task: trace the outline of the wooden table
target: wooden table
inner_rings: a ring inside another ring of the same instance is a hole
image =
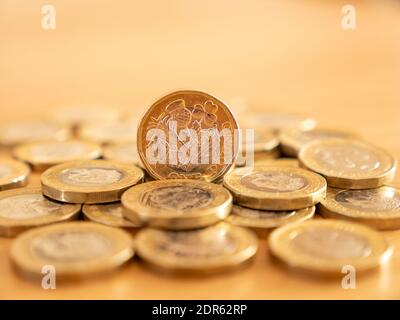
[[[1,122],[44,116],[55,106],[77,102],[117,105],[131,111],[146,108],[155,98],[175,88],[199,88],[226,99],[237,96],[246,98],[251,109],[274,110],[312,115],[323,125],[359,131],[364,137],[400,156],[399,124],[400,106],[400,3],[396,1],[351,1],[357,11],[357,26],[355,30],[342,30],[341,23],[343,1],[280,0],[222,1],[161,1],[51,0],[57,11],[57,29],[48,32],[41,28],[41,7],[45,2],[37,0],[26,1],[4,0],[0,4],[0,98]],[[395,254],[389,265],[380,271],[357,279],[357,289],[342,290],[340,280],[329,281],[297,275],[270,261],[265,242],[262,242],[256,259],[249,267],[233,272],[207,277],[173,277],[159,274],[148,269],[136,260],[115,273],[82,282],[58,283],[56,290],[43,290],[38,282],[27,281],[13,272],[8,257],[11,239],[0,239],[0,298],[36,298],[67,299],[110,298],[114,299],[201,298],[239,299],[294,298],[400,298],[400,231],[384,232],[395,248]],[[33,176],[31,184],[37,184],[38,178]]]

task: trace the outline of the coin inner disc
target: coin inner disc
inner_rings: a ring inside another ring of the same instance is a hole
[[[348,173],[363,172],[369,172],[379,168],[381,164],[378,156],[367,149],[354,145],[342,145],[338,146],[325,146],[316,149],[314,153],[315,158],[320,165],[327,167],[331,170]]]
[[[192,209],[203,208],[208,206],[212,201],[214,197],[211,193],[206,190],[197,187],[185,186],[171,186],[169,187],[163,187],[155,189],[145,193],[142,199],[142,203],[148,206],[156,208],[165,209],[174,209],[180,211],[184,211]]]
[[[329,259],[333,260],[340,259],[362,258],[370,255],[372,250],[368,240],[363,237],[347,231],[339,231],[326,228],[320,228],[322,229],[309,230],[301,233],[295,236],[292,241],[291,244],[295,249],[303,253],[316,258]]]
[[[75,231],[73,232],[60,232],[34,238],[31,243],[31,250],[33,254],[44,259],[56,262],[69,262],[71,263],[92,260],[98,258],[104,257],[112,251],[112,244],[110,240],[99,233],[91,232],[81,232]]]
[[[357,210],[370,211],[389,211],[398,210],[400,207],[400,196],[393,190],[365,189],[367,190],[351,190],[343,191],[339,193],[335,196],[335,200],[343,206]]]
[[[287,172],[254,172],[241,177],[241,183],[247,187],[255,190],[269,192],[288,192],[297,191],[307,186],[308,184],[307,180],[303,177],[299,175],[293,173]]]
[[[118,169],[98,168],[93,167],[87,168],[83,167],[81,168],[77,168],[67,169],[63,171],[59,174],[59,179],[63,182],[70,185],[87,186],[95,186],[112,184],[117,182],[121,180],[123,175]]]
[[[18,220],[29,219],[49,215],[56,212],[61,209],[62,205],[57,203],[51,202],[39,194],[31,194],[27,195],[18,195],[11,197],[5,198],[0,200],[0,217],[9,219]]]
[[[157,240],[158,244],[157,245],[160,250],[165,251],[178,257],[214,257],[233,254],[237,249],[236,241],[223,230],[213,228],[206,231],[200,230],[192,231],[166,232]]]

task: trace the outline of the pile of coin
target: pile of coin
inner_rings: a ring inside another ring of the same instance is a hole
[[[258,250],[258,238],[268,238],[270,254],[287,266],[312,273],[339,274],[343,265],[353,265],[359,272],[377,268],[390,258],[392,250],[381,233],[373,229],[400,229],[400,190],[386,185],[394,178],[397,164],[390,154],[362,140],[356,134],[340,130],[316,127],[315,121],[301,116],[243,110],[237,115],[220,99],[200,91],[182,90],[168,94],[156,101],[141,118],[123,116],[114,108],[85,106],[64,107],[56,111],[52,120],[0,126],[0,142],[8,156],[0,160],[0,236],[16,237],[11,248],[11,259],[21,273],[32,276],[39,276],[44,265],[54,265],[58,276],[79,278],[115,269],[132,258],[135,253],[148,265],[162,271],[186,273],[206,273],[231,269],[250,262]],[[32,170],[40,176],[41,187],[24,187]],[[314,219],[317,213],[329,219]]]

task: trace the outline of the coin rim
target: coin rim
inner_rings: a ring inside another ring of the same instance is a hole
[[[0,178],[0,191],[2,191],[26,185],[28,177],[31,172],[30,168],[24,163],[20,161],[12,159],[6,158],[0,158],[0,165],[4,164],[12,169],[12,173],[10,175],[6,175],[4,178]]]

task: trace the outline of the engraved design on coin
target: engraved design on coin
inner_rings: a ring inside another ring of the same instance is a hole
[[[158,249],[162,251],[166,251],[173,254],[178,257],[199,257],[204,258],[211,257],[215,257],[223,255],[229,255],[235,252],[237,248],[236,240],[228,236],[225,231],[214,229],[210,229],[206,231],[202,230],[173,232],[167,232],[161,235],[160,243],[157,244]]]
[[[369,172],[379,168],[381,164],[378,156],[366,149],[355,145],[347,146],[326,146],[316,149],[314,153],[315,159],[321,164],[319,165],[327,166],[329,169],[347,173],[364,172]]]
[[[356,210],[373,211],[392,211],[400,208],[400,197],[394,192],[389,190],[368,189],[364,190],[349,190],[343,191],[339,193],[335,196],[335,200],[342,205]]]
[[[262,210],[250,209],[243,207],[241,207],[234,205],[233,212],[236,215],[244,218],[251,219],[286,219],[294,215],[296,211],[266,211]]]
[[[45,198],[41,195],[37,194],[31,194],[29,195],[19,195],[7,198],[1,199],[0,202],[0,217],[8,219],[19,220],[35,218],[52,214],[58,211],[63,205],[57,203],[51,202]]]
[[[60,232],[34,238],[31,243],[31,250],[33,254],[42,258],[45,259],[56,262],[68,262],[72,263],[91,260],[105,256],[112,250],[112,244],[107,238],[100,234],[92,232]]]
[[[101,168],[86,168],[77,168],[67,169],[63,171],[59,174],[59,179],[65,183],[70,185],[89,186],[94,186],[107,185],[115,183],[121,180],[123,176],[121,172],[115,169]]]
[[[8,166],[2,165],[0,165],[0,178],[3,178],[11,174],[12,173],[12,169]]]
[[[287,172],[255,172],[250,174],[246,175],[241,178],[241,183],[247,187],[254,190],[270,192],[288,192],[297,191],[309,185],[306,179],[296,174]]]
[[[66,142],[62,144],[54,143],[50,143],[42,145],[35,146],[31,148],[31,156],[37,159],[42,159],[45,161],[49,161],[56,160],[60,158],[75,158],[83,154],[87,151],[87,147],[85,145],[77,143],[68,143]]]
[[[213,195],[207,191],[199,188],[195,188],[188,186],[173,186],[169,187],[163,187],[146,192],[142,198],[141,202],[149,206],[157,208],[174,209],[180,211],[184,211],[192,209],[203,208],[207,206],[211,203],[213,199]]]
[[[371,254],[372,250],[368,240],[358,235],[345,231],[338,231],[325,228],[320,228],[322,229],[309,230],[299,234],[292,240],[291,245],[303,253],[316,258],[331,259],[331,260],[342,259],[361,258],[369,256]]]

